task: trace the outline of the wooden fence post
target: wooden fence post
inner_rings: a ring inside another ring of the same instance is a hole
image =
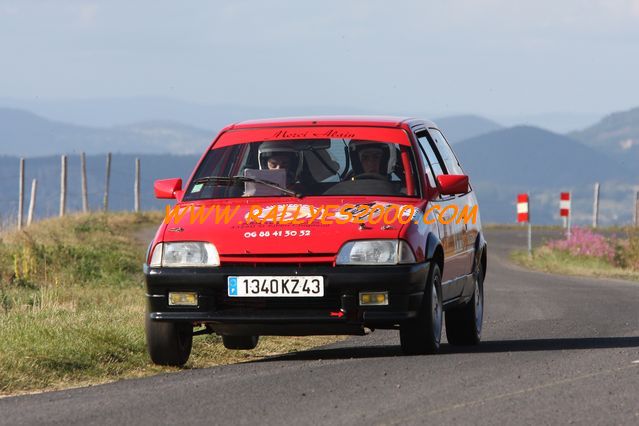
[[[573,207],[572,202],[572,191],[568,191],[570,203],[570,208],[568,212],[567,221],[567,237],[569,240],[571,236],[572,218]]]
[[[110,176],[111,166],[111,153],[107,153],[106,166],[106,172],[105,189],[103,203],[103,210],[106,211],[108,210],[109,187]]]
[[[62,217],[64,216],[66,209],[67,182],[67,156],[62,154],[61,159],[61,169],[60,192],[60,205],[59,216]]]
[[[84,152],[82,152],[80,157],[81,163],[81,180],[82,202],[82,207],[83,213],[87,213],[89,209],[88,206],[88,193],[87,186],[86,163],[86,156]]]
[[[136,157],[135,162],[135,171],[134,194],[134,210],[136,213],[140,211],[140,159]]]
[[[24,197],[24,192],[25,170],[25,159],[20,157],[19,176],[19,189],[18,212],[18,223],[17,221],[18,230],[22,229],[23,221]]]
[[[599,182],[596,182],[594,186],[594,194],[593,211],[592,224],[593,228],[597,228],[598,224],[599,203],[599,199],[600,187]]]
[[[27,222],[27,226],[31,225],[33,219],[35,207],[36,199],[37,183],[37,179],[34,178],[32,181],[31,191]]]

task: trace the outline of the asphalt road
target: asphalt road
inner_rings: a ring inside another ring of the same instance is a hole
[[[50,424],[304,424],[539,424],[577,423],[600,424],[639,424],[639,284],[621,281],[557,276],[523,270],[507,262],[507,251],[514,247],[525,247],[525,232],[519,231],[488,231],[489,253],[483,343],[477,347],[460,349],[444,344],[442,353],[434,356],[401,356],[397,332],[377,332],[323,348],[251,363],[189,371],[72,390],[0,399],[0,424]]]

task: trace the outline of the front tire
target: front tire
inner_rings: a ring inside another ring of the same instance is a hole
[[[153,363],[158,365],[181,366],[187,362],[191,352],[193,335],[193,326],[189,323],[180,323],[157,321],[150,319],[148,313],[145,322],[145,326],[147,349]]]
[[[226,349],[239,350],[249,350],[254,349],[257,345],[259,340],[259,336],[239,336],[223,335],[222,337],[223,343]]]
[[[402,350],[406,355],[427,354],[435,353],[439,350],[440,344],[443,317],[441,291],[441,272],[438,264],[433,263],[429,278],[427,282],[421,307],[417,318],[400,326],[400,342]]]
[[[483,281],[484,277],[483,273],[483,269],[480,263],[475,274],[474,291],[471,300],[463,306],[446,312],[446,333],[448,341],[451,345],[462,346],[467,346],[480,344],[483,319],[483,306],[484,302]]]

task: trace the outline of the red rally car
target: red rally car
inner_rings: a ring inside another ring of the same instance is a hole
[[[306,117],[247,121],[225,127],[205,152],[184,188],[180,178],[155,181],[156,197],[178,200],[150,244],[144,268],[147,292],[146,337],[150,357],[156,364],[183,365],[189,358],[194,334],[218,333],[228,349],[253,349],[260,335],[364,334],[373,329],[398,329],[402,351],[408,354],[434,353],[439,349],[444,314],[448,343],[458,346],[480,343],[483,313],[483,284],[487,263],[487,246],[482,232],[475,193],[443,134],[434,123],[424,120],[387,117]]]

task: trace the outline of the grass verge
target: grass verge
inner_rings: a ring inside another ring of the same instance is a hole
[[[639,281],[639,271],[614,266],[603,259],[594,257],[582,256],[576,256],[562,250],[554,250],[544,246],[533,251],[533,256],[529,257],[527,251],[513,251],[510,258],[516,263],[527,268],[540,271],[559,274],[590,277],[611,278]]]
[[[162,213],[109,213],[71,216],[39,222],[22,231],[0,234],[0,395],[74,387],[179,370],[152,365],[146,353],[144,333],[144,313],[145,307],[143,277],[141,270],[147,242],[141,241],[139,235],[142,230],[155,227],[162,221]],[[254,351],[227,351],[218,336],[195,337],[192,355],[185,368],[199,368],[258,359],[262,357],[302,350],[340,340],[336,336],[289,337],[264,337]]]

